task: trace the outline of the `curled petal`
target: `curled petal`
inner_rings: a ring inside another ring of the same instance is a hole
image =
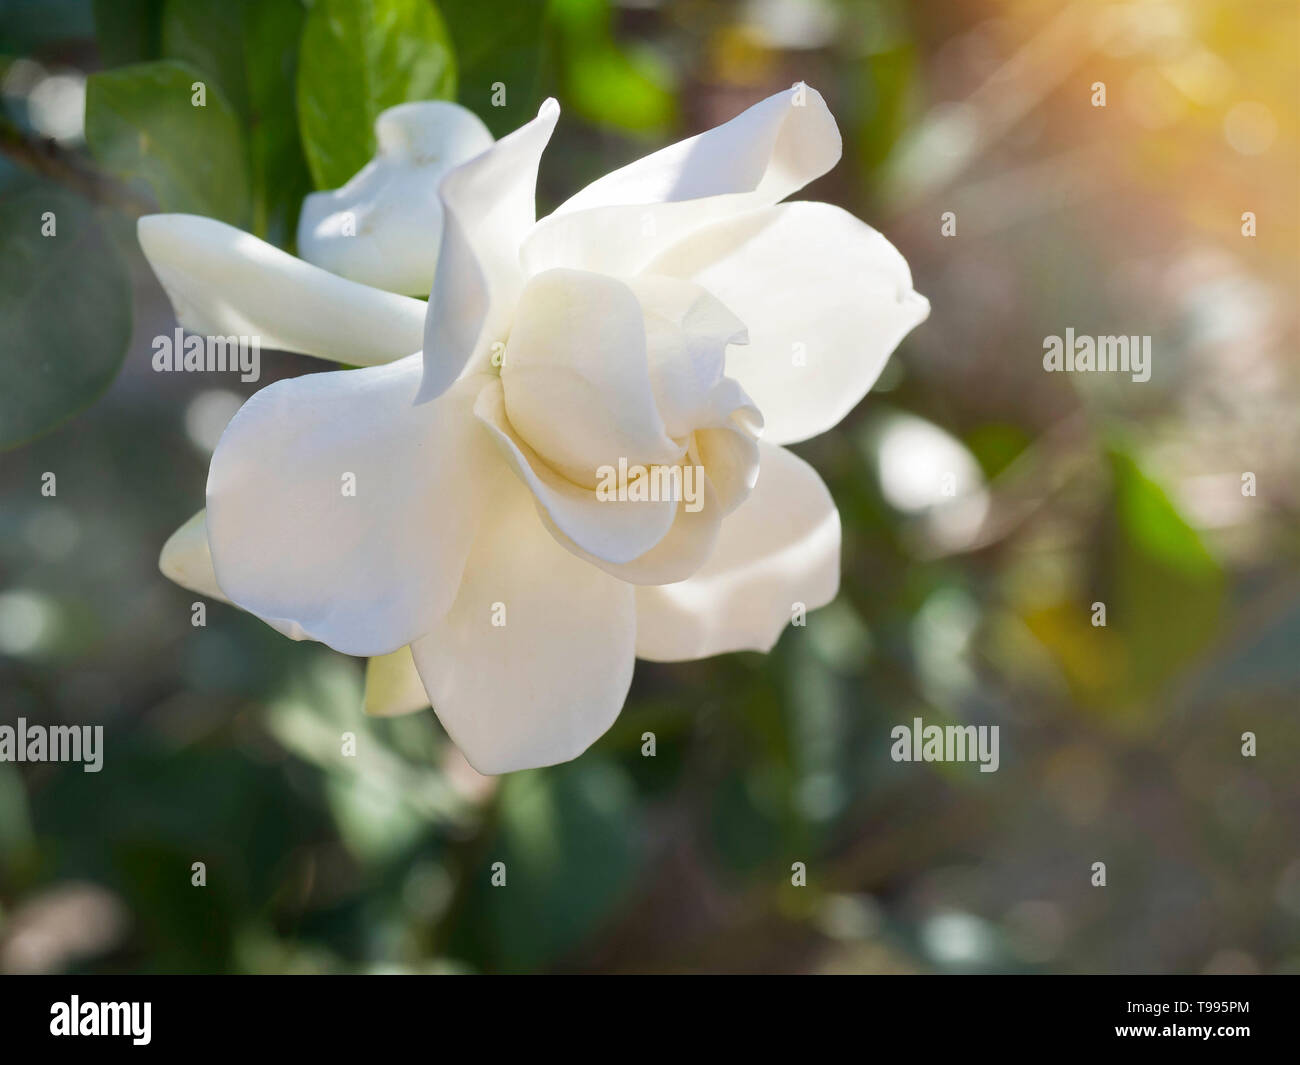
[[[758,480],[747,501],[723,521],[717,548],[708,562],[691,579],[675,584],[637,588],[637,657],[656,661],[690,660],[740,650],[769,651],[791,619],[795,603],[810,610],[829,602],[839,589],[840,521],[828,490],[810,466],[783,448],[760,442],[761,462]]]
[[[727,375],[737,380],[763,413],[766,438],[778,443],[798,442],[833,427],[854,407],[874,383],[889,356],[902,338],[929,315],[928,301],[914,291],[908,263],[882,235],[838,207],[812,202],[795,202],[755,211],[701,228],[656,258],[649,270],[698,282],[733,310],[748,326],[750,344],[727,355]]]
[[[260,616],[293,619],[311,636],[344,653],[369,656],[392,652],[428,631],[452,602],[482,507],[496,477],[510,476],[472,413],[471,400],[483,381],[468,380],[435,404],[414,405],[422,368],[418,354],[388,366],[310,375],[273,384],[252,397],[229,424],[213,455],[207,487],[209,536],[217,582],[233,602]]]
[[[747,408],[747,418],[761,424],[761,415],[735,383],[723,380],[727,345],[748,343],[745,325],[705,289],[692,283],[661,276],[638,276],[628,282],[641,305],[645,321],[646,346],[655,403],[670,436],[681,439],[699,426],[720,424],[739,407]]]
[[[444,216],[437,282],[432,289],[424,341],[425,374],[420,393],[421,402],[441,394],[467,368],[477,370],[488,366],[493,343],[504,343],[523,278],[518,257],[520,244],[536,220],[535,189],[539,160],[558,119],[559,106],[552,98],[544,102],[536,118],[449,173],[439,187]]]
[[[506,408],[512,426],[547,463],[580,486],[595,488],[598,467],[624,457],[632,464],[675,463],[685,450],[667,435],[652,392],[646,345],[646,329],[640,304],[630,287],[617,279],[579,271],[552,270],[532,278],[522,292],[501,372]]]
[[[460,591],[449,613],[412,647],[413,657],[440,721],[474,768],[486,775],[549,765],[575,758],[608,729],[619,713],[630,684],[634,661],[635,613],[633,590],[558,546],[538,520],[526,487],[512,480],[493,502],[491,518],[476,537]]]
[[[695,435],[697,452],[702,466],[706,471],[710,482],[717,493],[722,516],[729,515],[747,499],[755,484],[760,472],[760,452],[757,439],[749,428],[732,419],[722,426],[697,430]]]
[[[264,348],[302,353],[353,364],[376,365],[400,359],[420,350],[427,307],[423,301],[383,291],[345,279],[295,257],[243,231],[212,219],[186,214],[145,215],[138,222],[138,238],[145,255],[171,301],[179,323],[193,334],[256,337]]]
[[[442,234],[443,212],[437,189],[442,176],[456,166],[490,148],[494,140],[480,119],[467,109],[451,102],[431,100],[400,104],[381,113],[375,121],[377,156],[341,188],[309,194],[303,204],[297,236],[299,254],[306,260],[343,277],[392,292],[427,297],[431,288]]]
[[[165,543],[160,554],[159,568],[163,575],[183,588],[222,602],[230,602],[217,583],[213,568],[207,532],[206,511],[201,510],[174,532]],[[299,625],[292,620],[268,617],[260,619],[291,639],[298,641],[309,638]]]
[[[693,485],[675,490],[682,497],[675,505],[672,523],[663,538],[646,552],[628,562],[616,563],[582,550],[556,526],[545,511],[541,511],[544,522],[559,542],[580,557],[622,581],[635,585],[660,585],[684,580],[700,569],[712,554],[716,545],[724,511],[712,482],[697,466],[692,473],[682,468],[679,475],[696,477]]]
[[[510,467],[535,496],[538,507],[552,526],[563,534],[562,541],[609,563],[620,564],[630,562],[651,549],[666,536],[674,521],[678,504],[670,500],[600,499],[594,490],[577,485],[549,467],[515,431],[506,413],[503,387],[495,380],[482,389],[475,404],[474,413],[487,426]]]
[[[523,248],[522,259],[529,273],[561,265],[614,274],[639,272],[658,252],[700,226],[723,216],[774,204],[828,171],[841,158],[842,142],[836,125],[819,92],[801,83],[761,101],[723,125],[663,149],[607,175],[586,187],[538,224]]]
[[[182,587],[206,597],[229,602],[217,584],[212,565],[206,526],[206,512],[201,510],[182,525],[165,542],[159,558],[159,569],[165,577]]]

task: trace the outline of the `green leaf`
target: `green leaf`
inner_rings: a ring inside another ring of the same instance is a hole
[[[249,143],[254,195],[254,230],[282,246],[294,242],[299,212],[304,198],[313,189],[299,134],[294,92],[297,75],[298,53],[306,13],[296,0],[265,0],[250,5],[244,26],[244,48],[248,74],[249,117]]]
[[[451,40],[437,8],[428,0],[317,0],[304,27],[298,72],[297,93],[301,139],[314,182],[318,188],[335,188],[345,183],[372,158],[375,148],[373,123],[380,112],[403,101],[455,98],[456,70]]]
[[[167,0],[163,18],[163,53],[167,58],[188,62],[215,81],[240,117],[247,141],[251,174],[253,231],[280,246],[291,245],[302,200],[313,188],[299,140],[294,95],[299,43],[306,14],[298,0],[234,0],[215,6],[207,0]]]
[[[1160,486],[1142,471],[1135,460],[1125,451],[1113,450],[1109,455],[1114,487],[1115,524],[1111,543],[1114,556],[1114,602],[1109,612],[1109,623],[1121,634],[1126,656],[1129,690],[1137,698],[1153,694],[1169,676],[1203,648],[1217,631],[1224,593],[1223,570]]]
[[[516,773],[502,778],[498,832],[486,850],[487,865],[473,874],[478,878],[469,920],[456,930],[458,936],[485,937],[487,942],[451,944],[459,956],[473,955],[477,948],[487,947],[489,965],[510,971],[531,970],[556,961],[579,946],[611,913],[633,883],[641,861],[639,813],[634,792],[625,773],[615,765],[590,754],[581,760],[539,771]],[[491,887],[491,863],[505,862],[506,888]],[[527,906],[516,904],[517,891],[529,899]]]
[[[454,42],[459,72],[459,101],[482,118],[495,137],[502,137],[534,117],[542,100],[543,59],[548,5],[544,0],[513,3],[502,9],[484,4],[481,0],[442,0],[440,5]]]
[[[159,53],[159,29],[163,0],[94,0],[93,7],[95,34],[101,60],[105,68],[156,59]]]
[[[648,50],[625,50],[615,40],[609,0],[552,0],[552,17],[556,33],[559,70],[563,79],[564,97],[576,113],[593,123],[643,134],[660,134],[673,124],[677,106],[672,90],[672,73],[665,63]]]
[[[166,0],[162,18],[162,56],[166,58],[188,63],[215,81],[234,109],[243,117],[248,111],[247,78],[242,44],[245,7],[243,0],[230,0],[217,4],[196,0]]]
[[[124,358],[131,333],[131,289],[123,261],[97,225],[90,209],[81,201],[60,191],[39,187],[0,203],[0,334],[5,338],[3,362],[0,366],[0,447],[8,448],[46,432],[92,403],[110,385]],[[54,235],[41,235],[51,224]]]
[[[163,211],[203,214],[240,226],[248,226],[250,199],[245,147],[237,116],[215,83],[208,84],[202,72],[187,64],[166,61],[129,66],[92,75],[87,82],[86,139],[93,154],[103,167],[126,180],[142,179],[149,184]],[[206,85],[206,104],[202,108],[191,103],[196,81]]]

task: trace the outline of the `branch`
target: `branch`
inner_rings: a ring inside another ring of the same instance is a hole
[[[152,201],[119,182],[86,165],[78,155],[65,149],[52,139],[36,136],[25,131],[5,116],[0,115],[0,152],[31,171],[79,194],[94,203],[114,208],[134,218],[157,211],[157,207]]]

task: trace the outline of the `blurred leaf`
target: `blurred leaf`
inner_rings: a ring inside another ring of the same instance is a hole
[[[373,124],[380,111],[405,101],[455,98],[456,70],[451,40],[437,8],[428,0],[318,0],[305,22],[297,81],[298,113],[303,146],[316,188],[335,188],[345,183],[372,158],[375,147]]]
[[[545,0],[512,3],[503,9],[485,4],[480,0],[441,0],[440,6],[454,42],[459,72],[459,101],[483,119],[495,137],[501,137],[533,118],[541,102],[542,67],[548,6]],[[494,88],[499,82],[505,93],[504,107],[494,105]]]
[[[1098,575],[1091,590],[1036,604],[1023,618],[1028,628],[1052,654],[1079,700],[1126,729],[1142,730],[1155,723],[1151,712],[1160,707],[1153,701],[1166,683],[1212,640],[1218,628],[1224,593],[1224,577],[1219,565],[1161,487],[1143,471],[1128,452],[1116,446],[1108,454],[1112,477],[1112,505],[1095,538],[1099,549],[1094,560]],[[1106,604],[1106,625],[1093,627],[1092,600]]]
[[[162,53],[165,58],[188,63],[215,81],[236,112],[246,118],[249,104],[243,46],[243,26],[247,8],[243,0],[227,0],[216,5],[202,0],[165,0],[161,26]]]
[[[207,215],[241,227],[248,225],[249,195],[245,148],[237,116],[216,84],[207,84],[204,73],[187,64],[166,61],[134,65],[92,75],[87,82],[86,139],[99,164],[124,179],[144,179],[152,188],[162,210]],[[191,103],[194,82],[206,83],[206,107],[196,107]]]
[[[69,194],[37,187],[0,204],[0,333],[4,338],[6,356],[0,374],[0,447],[11,447],[49,430],[93,402],[113,380],[123,360],[131,332],[131,287],[122,261],[96,223],[89,207]],[[52,212],[56,235],[42,236],[45,212]]]
[[[846,64],[844,70],[849,81],[851,114],[843,117],[855,127],[859,161],[865,171],[873,170],[887,159],[906,129],[916,78],[917,61],[915,48],[904,8],[894,0],[884,3],[866,3],[855,0],[847,6],[851,30],[841,37],[841,46],[853,50],[853,62]]]
[[[363,715],[361,683],[355,661],[327,652],[309,657],[309,668],[295,674],[266,710],[265,727],[287,749],[326,774],[326,791],[340,834],[354,853],[364,860],[376,860],[394,854],[430,824],[456,825],[467,814],[466,806],[435,764],[436,751],[427,746],[431,729],[415,715],[387,720]],[[355,755],[342,754],[342,735],[351,734],[355,741]]]
[[[0,5],[0,54],[21,55],[44,50],[53,42],[89,37],[92,29],[89,9],[84,0],[4,0]]]
[[[1131,690],[1138,696],[1151,693],[1178,667],[1207,643],[1216,630],[1223,597],[1223,575],[1217,562],[1162,489],[1140,469],[1131,455],[1119,449],[1110,452],[1115,504],[1113,605],[1108,620],[1123,635]]]
[[[563,82],[564,99],[579,115],[593,123],[639,133],[654,134],[666,130],[674,120],[677,105],[671,87],[671,71],[649,51],[628,51],[620,47],[613,35],[612,16],[608,0],[552,0],[553,22],[556,30],[558,57],[557,68]]]
[[[93,0],[95,34],[102,63],[106,68],[156,59],[159,55],[160,25],[164,0]]]
[[[590,755],[582,760],[543,770],[518,773],[502,778],[498,832],[490,847],[472,903],[475,920],[488,936],[491,961],[496,967],[512,971],[536,969],[574,949],[606,919],[633,882],[641,858],[636,841],[641,837],[634,794],[623,771]],[[505,887],[490,886],[491,863],[505,862],[507,879]]]
[[[294,101],[298,48],[306,13],[298,0],[233,0],[216,6],[204,0],[167,0],[163,18],[163,52],[166,57],[190,63],[214,80],[240,117],[246,131],[252,186],[253,231],[282,246],[292,243],[302,199],[313,189],[299,140]]]
[[[1006,422],[990,422],[976,427],[967,435],[966,444],[977,459],[986,478],[992,479],[1001,473],[1024,452],[1031,442],[1029,434],[1022,427]]]
[[[297,0],[263,0],[247,9],[244,46],[249,78],[249,144],[254,200],[254,230],[281,246],[292,244],[295,237],[298,215],[304,197],[313,189],[299,135],[294,89],[297,77],[298,52],[305,15]]]

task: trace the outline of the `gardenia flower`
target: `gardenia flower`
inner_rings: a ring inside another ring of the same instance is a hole
[[[814,470],[784,447],[834,426],[870,388],[897,342],[929,313],[900,254],[875,231],[833,205],[781,201],[839,161],[841,137],[819,93],[798,84],[718,127],[607,174],[537,221],[533,193],[540,158],[560,113],[549,99],[534,120],[452,170],[441,180],[442,228],[422,341],[382,365],[280,381],[251,397],[228,426],[210,462],[206,528],[192,526],[168,566],[210,586],[283,631],[398,666],[408,651],[438,718],[475,768],[491,774],[574,759],[611,725],[625,701],[635,657],[674,662],[744,649],[769,650],[795,612],[827,604],[838,591],[840,525],[832,498]],[[155,216],[141,220],[141,241],[186,327],[257,323],[265,343],[361,364],[398,340],[386,294],[336,303],[322,286],[350,284],[243,238],[217,241],[194,218]],[[637,469],[698,493],[647,492],[645,481],[609,493],[609,470]],[[330,250],[335,270],[349,272],[347,244],[340,239]],[[396,703],[411,697],[398,671],[387,678]]]

